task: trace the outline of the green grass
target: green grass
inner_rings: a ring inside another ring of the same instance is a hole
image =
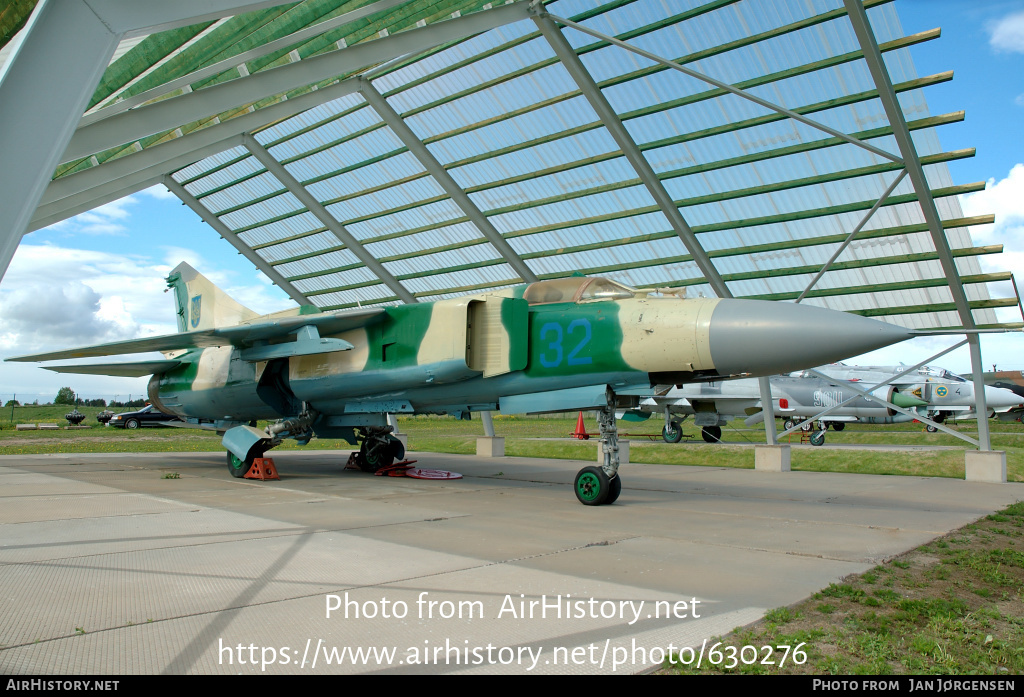
[[[739,655],[744,646],[760,647],[803,644],[804,660],[783,665],[767,665],[719,660],[717,666],[703,662],[699,669],[688,653],[665,662],[662,673],[704,673],[897,674],[984,675],[1017,674],[1024,672],[1024,503],[1017,503],[1002,511],[936,540],[863,574],[850,576],[796,605],[769,611],[759,623],[707,641],[709,647],[718,643],[716,658]]]
[[[827,443],[869,445],[884,444],[953,446],[954,450],[901,452],[861,450],[799,449],[792,452],[793,470],[963,478],[964,474],[964,450],[971,446],[944,433],[928,434],[920,424],[873,426],[854,424],[839,433],[828,431]],[[133,432],[99,425],[94,418],[101,408],[78,408],[87,415],[88,429],[49,431],[15,431],[7,420],[0,422],[0,454],[115,452],[221,452],[220,438],[214,432],[175,428],[144,428]],[[590,461],[595,458],[596,440],[580,441],[568,437],[576,425],[575,415],[559,416],[496,416],[495,431],[506,438],[505,455]],[[727,444],[706,444],[699,437],[699,429],[686,422],[683,430],[698,437],[673,445],[625,435],[632,441],[631,462],[669,465],[754,468],[754,450]],[[399,418],[400,431],[409,435],[410,450],[474,455],[477,437],[484,435],[481,420],[459,421],[446,417],[419,416]],[[993,447],[1007,452],[1009,481],[1024,481],[1024,428],[1020,424],[992,422]],[[15,408],[15,423],[62,423],[67,406],[27,406]],[[739,419],[723,428],[723,438],[731,442],[764,443],[763,430],[747,429]],[[654,418],[642,423],[620,423],[620,430],[628,434],[660,433],[661,419]],[[341,440],[313,439],[306,449],[351,449],[350,445]],[[955,426],[973,436],[976,425],[972,421]],[[585,424],[592,433],[597,431],[596,422],[589,415]],[[286,451],[301,447],[288,440],[278,448]],[[799,443],[799,435],[788,442]]]

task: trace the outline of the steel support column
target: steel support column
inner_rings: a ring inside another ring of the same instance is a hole
[[[218,218],[214,215],[199,201],[171,176],[167,174],[162,180],[165,186],[198,215],[246,258],[251,262],[275,284],[283,290],[299,305],[314,305],[311,301],[247,245]]]
[[[904,116],[866,13],[859,0],[844,0],[844,4],[889,122],[917,196],[963,327],[970,330],[976,327],[970,307],[945,235],[941,220]],[[981,414],[987,414],[984,391],[983,369],[979,337],[970,334],[967,339],[970,346],[978,415],[980,450],[991,450],[991,445],[987,417],[981,418]]]
[[[482,411],[480,414],[486,437],[495,437],[495,433],[492,415],[490,411]]]
[[[770,377],[760,377],[758,379],[762,404],[762,411],[764,417],[767,445],[778,445],[774,409],[774,405],[771,390]]]
[[[49,183],[60,157],[121,38],[119,34],[112,32],[83,2],[70,0],[42,0],[36,7],[21,34],[19,43],[0,72],[0,149],[3,161],[0,171],[0,279],[5,273],[37,206]]]
[[[362,245],[342,224],[338,222],[316,198],[311,194],[252,136],[247,136],[244,140],[244,145],[264,166],[287,189],[343,244],[370,270],[404,302],[409,303],[418,302],[414,296],[398,282],[396,278],[372,255]]]
[[[462,211],[472,221],[479,231],[525,282],[532,283],[538,280],[533,272],[427,148],[381,94],[373,86],[369,80],[360,80],[360,91],[374,110]]]

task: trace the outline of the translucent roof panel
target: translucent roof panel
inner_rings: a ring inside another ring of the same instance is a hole
[[[168,173],[197,199],[199,213],[224,225],[233,242],[253,250],[260,267],[292,284],[303,298],[324,309],[441,298],[578,273],[603,275],[637,288],[685,288],[688,295],[713,295],[721,283],[735,296],[794,301],[856,228],[860,232],[807,294],[805,301],[914,327],[957,326],[952,287],[910,176],[875,206],[904,169],[897,136],[909,130],[959,274],[953,288],[964,287],[978,325],[996,324],[994,308],[1016,304],[1015,299],[990,297],[987,284],[1004,281],[1009,274],[982,271],[979,259],[1001,249],[974,245],[967,228],[991,217],[964,218],[956,195],[984,188],[982,183],[955,184],[945,164],[974,152],[943,149],[939,129],[962,119],[964,113],[931,114],[927,90],[952,78],[951,73],[919,76],[912,61],[913,46],[939,38],[936,30],[905,37],[891,0],[867,0],[864,4],[904,119],[891,125],[842,0],[779,3],[766,0],[557,0],[538,7],[699,72],[685,73],[564,24],[545,37],[523,2],[410,0],[346,24],[341,17],[366,2],[337,5],[310,1],[227,20],[217,26],[179,31],[183,54],[145,65],[140,56],[169,40],[164,34],[148,37],[112,63],[92,105],[96,114],[153,93],[137,110],[156,109],[190,91],[200,94],[289,68],[337,58],[356,45],[382,48],[378,59],[250,100],[244,104],[62,166],[57,176],[73,176],[160,148],[196,146],[196,161]],[[833,129],[825,130],[701,79],[702,74]],[[185,91],[145,92],[203,69]],[[253,153],[264,148],[291,176],[274,176]],[[244,54],[243,69],[218,62],[276,41],[265,55]],[[557,57],[563,41],[583,69]],[[426,49],[401,50],[424,36]]]

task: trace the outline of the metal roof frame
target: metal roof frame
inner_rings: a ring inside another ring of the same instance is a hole
[[[0,131],[0,152],[12,148],[22,181],[7,191],[0,180],[0,268],[5,269],[21,235],[161,181],[296,301],[329,309],[448,296],[581,272],[607,274],[638,286],[821,304],[917,326],[950,326],[967,329],[975,373],[982,373],[976,327],[1000,326],[990,308],[1020,305],[1017,299],[989,298],[986,284],[1013,276],[981,272],[976,258],[1002,248],[973,246],[964,226],[991,222],[991,216],[963,217],[953,197],[985,185],[952,185],[943,163],[974,154],[972,150],[941,152],[932,130],[963,119],[963,112],[930,116],[920,91],[952,78],[951,72],[918,78],[906,58],[907,47],[937,38],[938,30],[902,37],[888,0],[816,0],[759,14],[760,0],[688,0],[672,16],[648,0],[558,1],[558,16],[536,0],[484,5],[483,0],[308,0],[288,5],[221,0],[179,3],[174,10],[142,10],[126,0],[90,0],[108,26],[79,16],[83,1],[42,1],[23,32],[26,40],[0,75],[0,120],[30,129],[25,144]],[[49,66],[72,62],[49,96],[51,111],[35,125],[16,101]],[[163,30],[137,42],[116,44],[148,27]],[[989,449],[987,424],[979,423],[981,448]]]

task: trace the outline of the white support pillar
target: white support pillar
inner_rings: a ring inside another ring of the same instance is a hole
[[[481,411],[480,415],[486,436],[491,437],[495,437],[495,432],[492,415],[490,411]]]
[[[760,377],[759,384],[766,434],[767,445],[772,446],[777,445],[777,435],[775,419],[773,398],[771,388],[770,377]]]
[[[22,32],[21,40],[0,72],[0,151],[2,158],[0,169],[0,278],[5,273],[66,146],[121,38],[119,34],[112,32],[81,0],[40,0]]]

